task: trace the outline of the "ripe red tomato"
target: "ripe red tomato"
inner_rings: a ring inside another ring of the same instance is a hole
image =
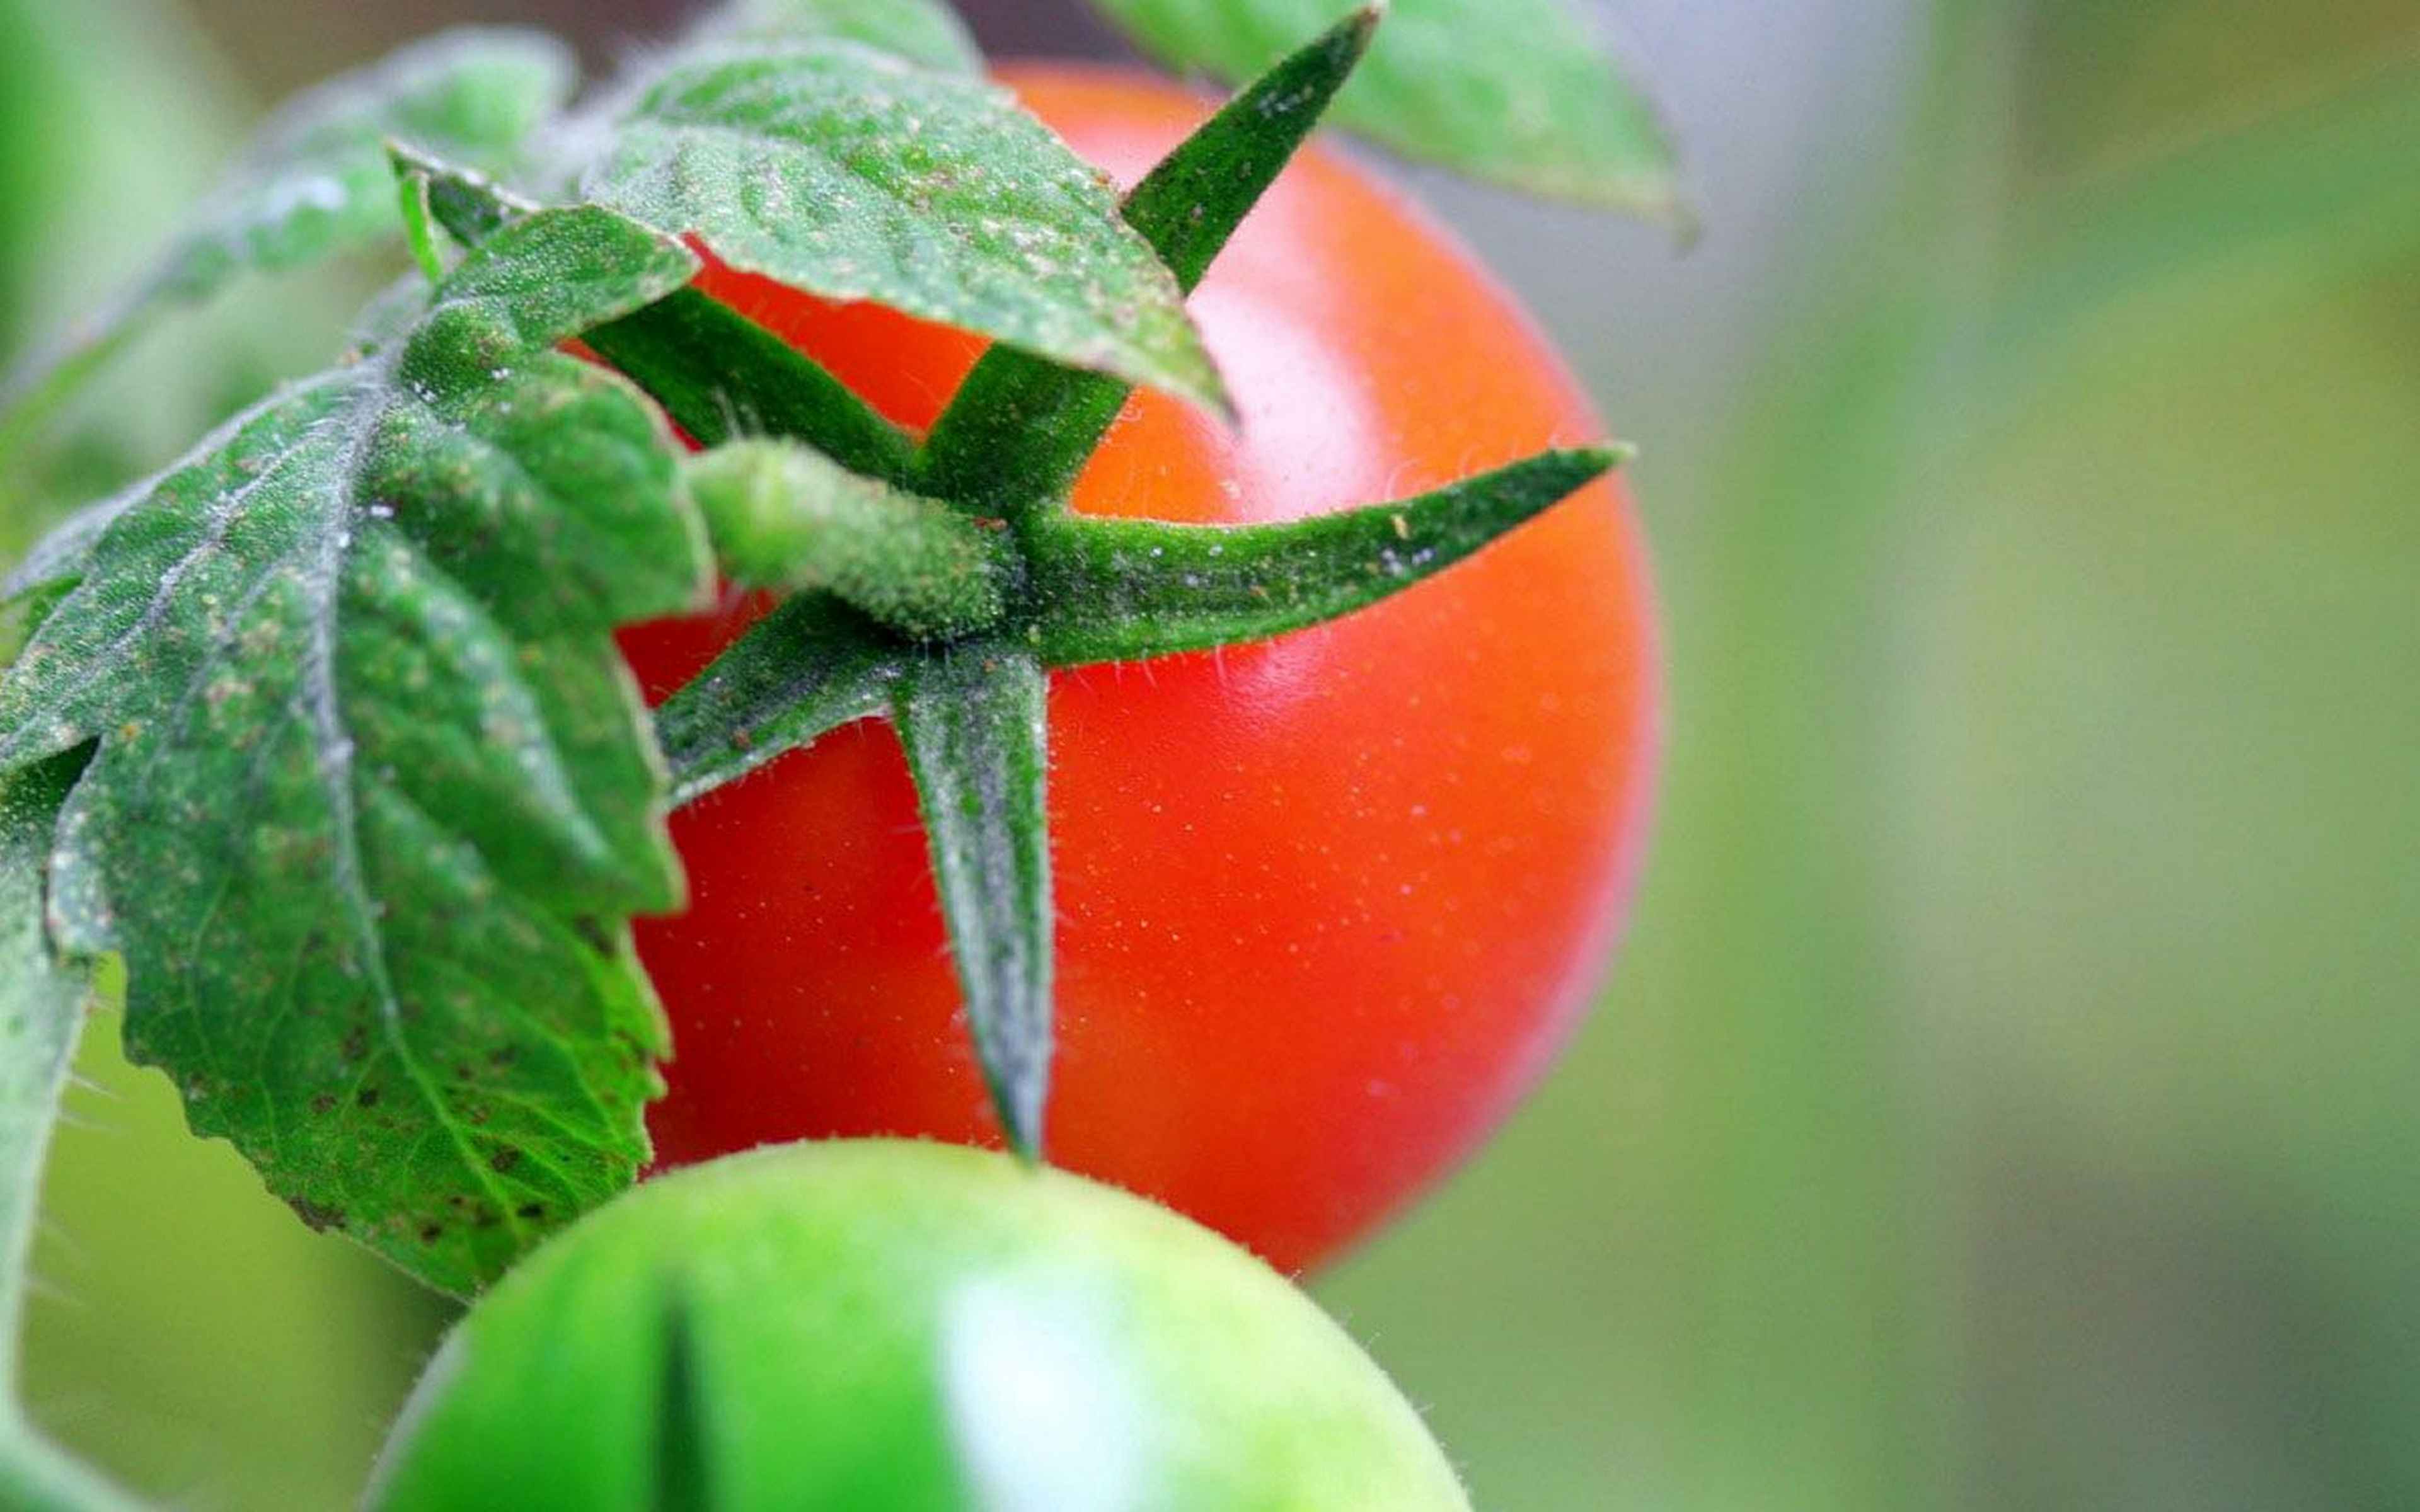
[[[1160,1198],[1294,1270],[1364,1232],[1472,1148],[1537,1077],[1601,981],[1630,893],[1649,807],[1658,700],[1648,570],[1629,506],[1607,481],[1471,560],[1359,615],[1260,646],[1053,675],[1049,709],[1060,986],[1049,1150],[1059,1164]],[[1242,411],[1235,429],[1155,393],[1137,396],[1076,489],[1077,510],[1210,523],[1284,519],[1417,493],[1556,444],[1599,440],[1605,427],[1521,308],[1444,231],[1352,165],[1317,149],[1297,160],[1249,218],[1191,302]],[[984,1087],[967,1042],[909,778],[889,726],[871,721],[839,731],[675,816],[694,901],[685,916],[641,923],[638,940],[675,1029],[670,1094],[650,1116],[661,1161],[674,1166],[769,1140],[889,1134],[996,1143]],[[814,355],[901,424],[929,426],[982,347],[976,339],[866,305],[837,307],[719,267],[701,285]],[[1205,116],[1202,100],[1143,75],[1056,68],[1010,70],[1007,81],[1088,159],[1131,183]],[[652,698],[682,683],[754,612],[741,605],[716,618],[641,628],[625,644]]]

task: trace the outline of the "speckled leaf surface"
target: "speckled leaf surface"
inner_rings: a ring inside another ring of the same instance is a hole
[[[449,275],[416,325],[361,362],[289,389],[236,419],[48,563],[55,597],[0,691],[0,771],[101,742],[60,817],[52,910],[62,946],[127,956],[129,1051],[177,1080],[196,1131],[229,1137],[308,1222],[341,1228],[447,1289],[474,1289],[548,1229],[626,1185],[646,1154],[639,1110],[655,1089],[659,1018],[627,940],[627,915],[675,905],[681,887],[660,824],[665,779],[610,629],[695,603],[705,582],[702,533],[679,489],[669,432],[622,380],[551,351],[560,341],[681,286],[695,262],[680,245],[599,208],[540,212],[499,233]]]
[[[732,0],[700,25],[698,37],[729,41],[779,42],[835,38],[863,43],[933,68],[972,73],[982,71],[982,56],[961,21],[941,0]]]
[[[473,28],[440,34],[300,96],[272,118],[149,274],[11,378],[0,394],[0,409],[70,387],[142,324],[167,307],[205,300],[244,270],[286,269],[395,233],[399,225],[397,199],[384,145],[389,138],[409,141],[474,165],[494,169],[508,162],[518,146],[566,100],[576,78],[569,51],[549,36],[526,30]]]
[[[1670,144],[1655,112],[1567,0],[1393,0],[1371,54],[1337,101],[1333,120],[1412,156],[1535,193],[1682,220]],[[1148,51],[1176,68],[1198,68],[1229,81],[1247,80],[1336,21],[1343,7],[1335,0],[1095,0],[1095,5]]]
[[[832,42],[766,52],[706,52],[683,57],[655,77],[605,131],[606,147],[582,177],[582,198],[612,205],[664,229],[690,232],[731,265],[831,299],[870,301],[993,337],[1023,350],[1222,408],[1224,393],[1171,274],[1123,219],[1113,188],[998,86],[921,68],[861,45]]]

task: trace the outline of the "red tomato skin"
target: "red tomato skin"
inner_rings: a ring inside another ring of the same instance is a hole
[[[1367,1232],[1479,1143],[1541,1073],[1601,983],[1630,899],[1652,799],[1659,702],[1650,578],[1631,506],[1608,479],[1466,563],[1356,616],[1262,645],[1052,675],[1049,710],[1059,995],[1048,1150],[1055,1164],[1158,1198],[1297,1272]],[[1233,430],[1161,394],[1138,394],[1078,485],[1078,512],[1208,522],[1289,519],[1417,493],[1551,446],[1599,440],[1606,429],[1528,316],[1447,233],[1342,159],[1315,148],[1291,166],[1214,267],[1191,305],[1242,411]],[[999,1142],[966,1035],[911,786],[891,728],[871,720],[841,730],[674,816],[693,894],[688,914],[639,923],[639,947],[670,1011],[677,1050],[650,1125],[666,1167],[781,1139],[891,1134]],[[867,305],[835,306],[716,267],[702,285],[813,353],[901,424],[928,427],[983,347],[978,339]],[[1210,108],[1186,90],[1123,70],[1023,67],[1003,78],[1087,159],[1131,184]],[[630,631],[624,644],[651,699],[667,695],[758,610],[737,603],[719,615]]]

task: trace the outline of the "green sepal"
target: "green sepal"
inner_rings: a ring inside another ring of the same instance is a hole
[[[872,409],[834,375],[762,327],[692,289],[682,289],[628,316],[593,328],[583,338],[589,347],[655,398],[690,439],[708,446],[751,434],[785,436],[806,442],[852,471],[898,484],[910,477],[915,451],[913,440]],[[397,174],[427,178],[430,213],[468,247],[536,208],[473,172],[398,147],[393,154]]]
[[[1384,8],[1367,5],[1249,85],[1156,166],[1126,198],[1121,213],[1162,258],[1187,293],[1313,129],[1369,46]],[[1016,517],[1063,498],[1119,412],[1131,388],[1115,378],[1058,364],[1008,347],[995,347],[979,362],[928,437],[915,473],[919,489],[980,513]]]
[[[705,671],[664,702],[656,714],[657,734],[672,773],[672,801],[684,805],[843,724],[885,712],[892,688],[905,673],[909,652],[898,640],[835,597],[803,593],[782,603],[726,649]]]
[[[911,475],[914,442],[824,367],[746,317],[693,289],[684,289],[630,316],[595,329],[585,337],[591,347],[657,399],[689,436],[707,446],[752,434],[794,438],[859,473],[902,483]]]
[[[937,501],[898,491],[791,440],[737,441],[691,458],[686,473],[726,579],[744,587],[828,591],[904,635],[923,640],[968,636],[997,624],[1004,611],[1002,584],[1008,570],[1001,534]]]
[[[1261,640],[1347,614],[1380,601],[1468,557],[1613,469],[1624,454],[1607,447],[1545,453],[1414,499],[1285,523],[1238,526],[1188,526],[1147,520],[1056,515],[1036,520],[1025,536],[1036,611],[1028,640],[1046,664],[1056,667],[1141,658]]]
[[[1326,116],[1335,98],[1364,59],[1387,10],[1383,5],[1366,5],[1256,78],[1149,173],[1125,198],[1125,215],[1151,242],[1187,292],[1195,288],[1234,231]]]
[[[1046,799],[1046,674],[1040,661],[1025,648],[973,641],[918,657],[892,690],[892,713],[915,783],[970,1029],[1000,1122],[1011,1147],[1028,1158],[1040,1158],[1052,1049],[1052,908]]]

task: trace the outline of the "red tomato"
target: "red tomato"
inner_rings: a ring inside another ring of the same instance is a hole
[[[1657,743],[1654,639],[1644,552],[1623,495],[1604,482],[1470,561],[1366,612],[1264,645],[1053,675],[1049,709],[1060,988],[1049,1151],[1060,1165],[1162,1199],[1293,1270],[1367,1231],[1475,1146],[1539,1074],[1601,982],[1633,887]],[[1286,519],[1417,493],[1554,445],[1599,440],[1606,428],[1521,308],[1447,233],[1346,162],[1314,150],[1292,165],[1215,266],[1191,305],[1242,410],[1234,430],[1162,395],[1138,394],[1075,490],[1078,511],[1211,523]],[[872,720],[836,732],[675,816],[673,831],[692,880],[691,910],[638,929],[676,1035],[670,1094],[650,1116],[662,1163],[674,1166],[769,1140],[885,1134],[998,1141],[968,1042],[909,779],[891,728]],[[928,427],[982,348],[977,339],[866,305],[837,307],[719,267],[701,285],[813,354],[903,425]],[[1205,103],[1177,87],[1121,70],[1011,69],[1007,81],[1087,158],[1130,184],[1204,116]],[[718,618],[642,627],[625,644],[652,698],[694,672],[753,612],[738,606]]]

